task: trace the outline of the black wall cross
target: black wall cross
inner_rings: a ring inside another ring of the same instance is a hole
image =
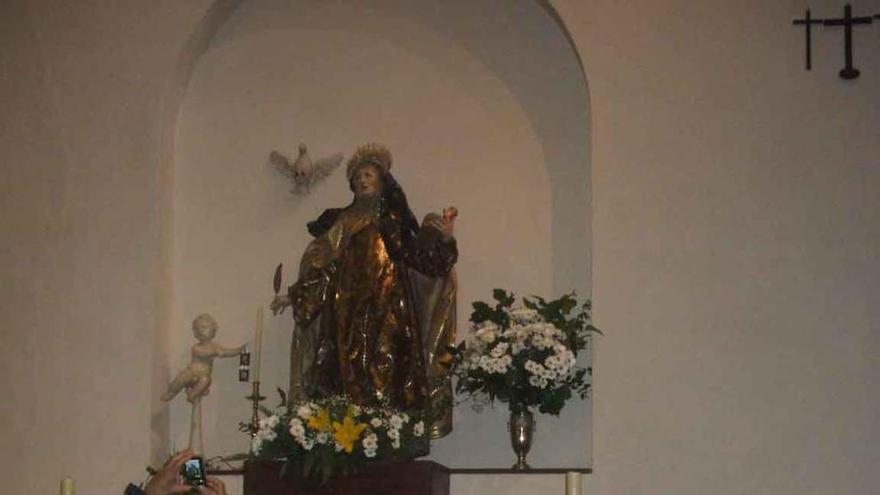
[[[844,17],[837,19],[827,19],[823,22],[825,26],[844,26],[844,42],[845,66],[839,73],[841,78],[848,79],[855,79],[860,75],[860,71],[853,66],[852,29],[853,25],[862,24],[871,24],[873,21],[873,16],[855,17],[852,16],[851,4],[846,4],[844,8]]]
[[[853,17],[851,4],[845,4],[844,9],[844,17],[834,19],[812,19],[810,8],[806,10],[804,18],[793,20],[793,25],[803,25],[805,30],[806,56],[805,70],[812,70],[812,25],[819,24],[829,27],[843,26],[844,30],[844,52],[845,64],[838,74],[844,79],[854,79],[859,77],[860,71],[854,66],[853,57],[852,27],[856,25],[863,25],[872,24],[875,18],[880,20],[880,14]]]
[[[805,17],[802,19],[795,19],[792,24],[805,26],[805,69],[809,71],[812,67],[812,24],[821,24],[825,21],[821,19],[812,19],[810,9],[808,8],[805,13]]]

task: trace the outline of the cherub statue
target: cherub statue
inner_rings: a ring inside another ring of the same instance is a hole
[[[185,369],[179,372],[169,385],[166,393],[162,395],[162,400],[167,402],[173,399],[185,387],[187,394],[187,401],[192,404],[192,409],[189,440],[189,447],[199,454],[204,454],[204,445],[202,431],[201,408],[201,399],[209,393],[213,363],[214,359],[218,357],[232,357],[240,354],[245,350],[245,346],[234,348],[226,348],[212,342],[219,327],[216,321],[210,314],[204,313],[199,315],[192,321],[192,330],[195,337],[198,342],[191,347],[191,362]]]
[[[182,389],[186,388],[188,402],[192,403],[208,394],[211,379],[213,360],[218,357],[230,357],[239,355],[245,350],[245,346],[234,348],[225,348],[213,342],[218,326],[216,321],[210,314],[204,313],[197,316],[192,323],[192,330],[195,337],[198,342],[191,347],[191,363],[171,381],[166,392],[162,397],[162,401],[171,401]]]

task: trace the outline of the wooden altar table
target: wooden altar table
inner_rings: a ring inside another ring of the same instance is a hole
[[[352,476],[333,478],[324,485],[310,485],[293,476],[279,480],[279,473],[282,463],[267,461],[249,461],[244,468],[243,495],[449,495],[450,470],[445,467],[432,461],[418,461],[378,463],[365,466],[362,471]]]

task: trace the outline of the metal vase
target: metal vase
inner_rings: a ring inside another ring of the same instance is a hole
[[[525,470],[531,468],[526,461],[526,456],[530,449],[535,428],[535,422],[532,413],[526,408],[512,408],[508,425],[513,449],[517,456],[517,461],[511,468],[515,470]]]

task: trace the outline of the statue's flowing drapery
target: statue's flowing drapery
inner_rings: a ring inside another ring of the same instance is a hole
[[[288,289],[296,322],[291,353],[290,394],[291,400],[345,393],[356,403],[369,405],[382,396],[401,409],[431,409],[434,421],[432,433],[435,438],[444,435],[451,429],[452,394],[445,365],[449,358],[447,346],[454,344],[456,279],[453,266],[457,259],[456,240],[443,237],[438,229],[418,226],[405,202],[396,206],[383,199],[379,201],[355,203],[344,209],[329,209],[308,226],[315,238],[308,246],[301,260],[298,281]],[[391,184],[403,195],[391,177]]]

